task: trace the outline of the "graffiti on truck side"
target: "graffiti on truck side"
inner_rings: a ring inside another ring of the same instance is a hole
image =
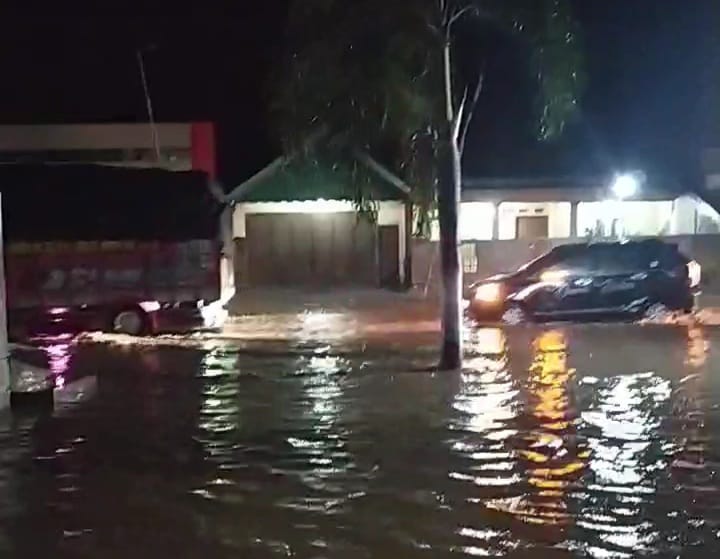
[[[140,268],[135,268],[104,270],[81,268],[55,268],[48,271],[39,288],[44,291],[57,291],[65,289],[76,291],[95,288],[116,289],[129,289],[146,286],[155,287],[194,285],[205,280],[207,274],[202,270],[179,270],[175,268],[150,270],[146,272]]]

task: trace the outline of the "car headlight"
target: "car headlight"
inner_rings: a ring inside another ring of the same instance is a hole
[[[699,286],[701,282],[702,276],[702,271],[701,267],[699,263],[693,260],[687,264],[688,276],[689,282],[691,288],[695,288]]]
[[[489,283],[478,286],[475,292],[474,299],[477,301],[485,303],[492,303],[499,302],[502,297],[502,288],[500,284],[496,283]]]
[[[562,283],[568,276],[568,272],[564,270],[550,270],[552,271],[547,271],[541,274],[540,279],[541,282],[553,285],[558,285]]]

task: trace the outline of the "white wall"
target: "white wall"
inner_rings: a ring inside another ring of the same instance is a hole
[[[493,240],[493,235],[494,221],[496,218],[496,208],[494,203],[490,202],[461,202],[459,221],[458,225],[460,241],[487,240]],[[430,240],[435,241],[439,241],[439,223],[437,218],[432,220],[430,229]]]
[[[602,225],[605,236],[611,236],[614,221],[616,235],[637,236],[652,236],[674,234],[673,225],[673,201],[605,200],[607,201],[581,202],[578,206],[578,224],[577,229],[578,235],[582,237],[586,236],[588,230],[596,231],[598,221]]]
[[[681,196],[674,201],[671,222],[671,233],[676,235],[689,234],[694,234],[696,229],[697,217],[696,213],[698,206],[696,199],[690,196]]]
[[[318,200],[314,201],[260,202],[238,204],[234,207],[233,216],[233,238],[246,238],[246,216],[250,214],[328,213],[356,212],[352,202],[339,200]],[[404,207],[403,203],[398,201],[384,201],[378,203],[378,225],[397,225],[399,229],[399,261],[400,278],[403,282],[405,269],[404,262],[407,250],[406,241],[406,233]]]
[[[460,239],[464,241],[475,240],[492,240],[493,236],[494,221],[496,218],[496,209],[494,203],[484,202],[465,202],[461,204],[461,209],[459,219],[459,231]]]
[[[517,238],[517,218],[527,216],[548,216],[548,222],[549,238],[565,238],[570,236],[571,230],[571,202],[563,202],[528,203],[520,202],[505,202],[500,204],[498,209],[499,215],[498,233],[501,240],[508,240]]]

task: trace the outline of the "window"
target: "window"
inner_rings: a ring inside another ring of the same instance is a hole
[[[466,244],[461,245],[460,249],[461,259],[462,257],[463,272],[474,274],[478,272],[478,262],[476,248],[474,243]]]
[[[650,256],[648,250],[643,250],[638,244],[629,244],[627,245],[621,245],[599,246],[594,247],[596,266],[601,273],[618,274],[637,272],[648,269]]]
[[[530,276],[538,275],[546,271],[587,271],[593,268],[592,258],[588,249],[584,247],[580,247],[572,245],[566,245],[558,247],[520,268],[520,271],[524,272]]]
[[[560,258],[556,263],[542,271],[566,271],[572,273],[586,273],[592,271],[596,268],[593,256],[590,250],[582,250],[568,253]]]

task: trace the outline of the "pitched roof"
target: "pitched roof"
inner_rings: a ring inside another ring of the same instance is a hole
[[[249,179],[232,190],[226,197],[226,202],[257,202],[302,201],[321,199],[332,200],[352,200],[357,196],[350,167],[341,165],[330,166],[315,162],[306,162],[291,158],[279,157]],[[357,158],[379,179],[369,184],[369,191],[364,194],[376,200],[397,200],[409,192],[410,188],[400,179],[368,155],[358,154]]]

